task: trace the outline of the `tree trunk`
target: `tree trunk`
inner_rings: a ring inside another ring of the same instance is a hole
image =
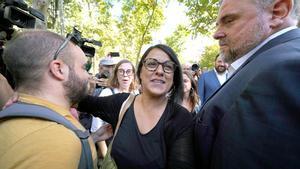
[[[63,35],[64,35],[64,28],[65,30],[64,26],[65,28],[64,23],[64,15],[63,10],[64,6],[63,8],[64,3],[63,5],[63,0],[58,0],[59,5],[58,3],[59,12],[60,24],[60,34]]]
[[[140,55],[142,47],[144,44],[144,40],[145,36],[148,31],[150,25],[152,21],[152,19],[155,13],[155,10],[158,4],[157,5],[157,0],[155,2],[155,4],[153,8],[152,7],[152,12],[150,16],[144,32],[141,38],[141,44],[139,46],[137,55],[136,60],[136,67],[138,64]]]
[[[47,29],[47,21],[48,13],[49,3],[50,5],[49,0],[33,0],[32,4],[32,8],[37,10],[43,14],[44,16],[44,22],[40,22],[37,20],[35,27],[35,28],[42,29]]]

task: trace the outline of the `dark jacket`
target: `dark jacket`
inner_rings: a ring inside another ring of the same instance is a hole
[[[200,98],[202,106],[206,101],[221,85],[218,79],[215,71],[213,70],[211,70],[206,72],[201,75],[198,81],[198,91]]]
[[[300,29],[295,29],[279,36],[271,40],[261,48],[242,65],[235,73],[206,103],[197,117],[195,131],[196,145],[198,168],[205,169],[211,168],[218,169],[291,169],[300,168],[300,77]]]

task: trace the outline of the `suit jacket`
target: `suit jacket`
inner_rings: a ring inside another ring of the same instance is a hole
[[[201,102],[201,104],[204,104],[207,99],[218,89],[221,85],[214,70],[209,70],[211,71],[206,72],[201,75],[199,80],[198,81],[198,91]]]
[[[300,64],[300,29],[295,29],[281,35],[273,39],[266,44],[247,60],[219,90],[207,101],[196,118],[195,135],[198,168],[204,169],[208,168],[223,169],[291,169],[300,168]]]

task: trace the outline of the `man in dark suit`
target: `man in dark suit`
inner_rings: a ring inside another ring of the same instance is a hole
[[[300,168],[300,51],[300,29],[296,27],[299,8],[299,0],[222,0],[217,20],[217,29],[214,35],[215,39],[219,40],[220,49],[226,60],[231,64],[229,71],[233,75],[213,95],[203,106],[200,113],[196,116],[195,139],[198,168],[205,169],[209,168],[220,169],[293,169]]]
[[[201,75],[198,81],[198,91],[201,102],[201,104],[205,103],[206,100],[223,84],[226,80],[227,73],[226,68],[226,63],[224,62],[224,58],[221,56],[217,55],[215,58],[215,68],[212,70],[206,72]]]

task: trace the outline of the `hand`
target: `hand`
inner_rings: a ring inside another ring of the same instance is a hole
[[[93,94],[95,89],[98,84],[98,86],[107,87],[108,85],[108,79],[103,78],[97,79],[99,78],[93,77],[91,76],[89,79],[89,88],[88,92],[90,96],[91,95]]]
[[[96,82],[99,86],[106,87],[108,86],[108,79],[106,78],[99,78],[101,79],[97,79]]]
[[[111,125],[109,124],[105,124],[105,125],[100,127],[97,131],[92,133],[91,135],[95,143],[101,141],[103,141],[113,136],[113,130]]]
[[[14,103],[18,101],[19,96],[17,92],[14,92],[14,93],[11,98],[9,98],[7,102],[5,104],[2,109],[4,109],[8,107]]]

